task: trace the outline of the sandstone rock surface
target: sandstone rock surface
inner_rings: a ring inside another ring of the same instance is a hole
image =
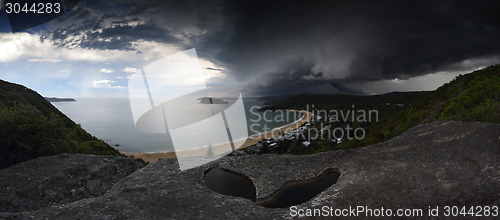
[[[207,188],[203,183],[204,172],[211,167],[216,166],[237,171],[253,179],[257,192],[257,198],[263,198],[271,194],[288,181],[307,179],[317,176],[323,170],[329,167],[338,169],[342,172],[338,182],[311,200],[297,206],[301,208],[319,208],[326,206],[337,208],[346,208],[350,206],[367,206],[371,208],[422,208],[426,210],[428,206],[463,205],[500,205],[500,124],[461,122],[436,122],[415,127],[401,135],[383,143],[356,149],[327,152],[313,155],[262,155],[225,157],[206,165],[185,171],[179,170],[176,160],[161,160],[136,171],[123,179],[102,195],[69,203],[44,207],[34,211],[22,212],[3,208],[0,217],[16,219],[66,219],[71,218],[84,219],[273,219],[290,217],[290,208],[278,208],[274,209],[261,207],[246,199],[218,194]],[[11,172],[8,167],[2,174]],[[27,166],[23,169],[39,169]],[[3,185],[0,193],[6,193]]]
[[[0,212],[14,212],[33,211],[43,207],[54,205],[63,204],[101,195],[105,193],[122,179],[143,166],[143,165],[127,157],[61,154],[59,155],[42,157],[29,161],[24,162],[5,169],[0,170]]]

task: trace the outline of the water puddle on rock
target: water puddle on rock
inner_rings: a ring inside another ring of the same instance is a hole
[[[214,191],[224,195],[237,196],[249,199],[253,201],[258,205],[270,208],[281,208],[296,205],[308,201],[337,182],[340,175],[338,170],[330,168],[326,170],[316,177],[308,180],[302,180],[289,182],[276,191],[271,195],[263,199],[256,200],[256,191],[253,183],[251,179],[244,175],[234,171],[216,167],[211,169],[207,170],[204,177],[205,185]]]
[[[205,185],[214,191],[221,194],[241,197],[255,201],[256,197],[256,193],[255,188],[252,181],[247,177],[243,175],[233,171],[216,167],[211,169],[206,172],[204,177]]]

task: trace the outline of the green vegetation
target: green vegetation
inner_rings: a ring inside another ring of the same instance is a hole
[[[0,168],[4,168],[16,163],[32,159],[37,157],[62,153],[72,153],[106,155],[121,155],[118,151],[89,134],[59,111],[36,92],[22,86],[0,80]]]
[[[335,122],[317,120],[316,124],[307,128],[309,129],[313,127],[319,129],[327,125],[332,126],[326,133],[332,134],[334,128],[340,127],[344,128],[348,125],[353,128],[362,128],[367,133],[363,140],[344,140],[340,143],[335,143],[330,139],[319,139],[311,142],[309,146],[300,145],[301,140],[297,140],[289,145],[288,153],[306,154],[339,149],[345,149],[365,146],[385,141],[396,136],[417,125],[442,120],[452,120],[500,123],[500,65],[495,65],[464,75],[460,75],[450,82],[431,92],[416,92],[394,93],[372,96],[326,95],[317,95],[305,94],[292,96],[282,100],[268,103],[268,107],[262,110],[273,109],[305,109],[308,104],[311,111],[311,105],[315,105],[313,113],[323,110],[329,111],[333,109],[341,111],[352,110],[377,110],[379,114],[379,121],[362,122],[349,118]],[[280,153],[271,149],[272,153]]]
[[[428,95],[423,97],[419,100],[410,108],[405,111],[399,113],[396,117],[401,119],[389,121],[394,125],[398,125],[392,135],[393,136],[403,132],[409,128],[419,124],[433,122],[439,120],[447,120],[470,121],[500,123],[500,65],[495,65],[469,74],[456,77],[453,81],[442,86]]]

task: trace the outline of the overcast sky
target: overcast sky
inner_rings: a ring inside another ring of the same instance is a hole
[[[127,97],[127,77],[149,63],[171,54],[193,48],[197,51],[200,63],[205,73],[213,78],[207,83],[237,81],[247,96],[310,93],[378,94],[396,91],[409,91],[432,90],[458,75],[500,62],[500,1],[344,1],[186,1],[146,1],[116,0],[106,1],[80,0],[72,10],[57,19],[24,31],[13,33],[4,10],[0,13],[0,79],[23,84],[47,96],[72,97]]]

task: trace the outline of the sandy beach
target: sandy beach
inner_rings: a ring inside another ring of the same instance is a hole
[[[257,143],[263,139],[269,139],[274,137],[279,136],[280,132],[286,133],[291,131],[310,121],[313,114],[307,111],[298,111],[304,114],[302,118],[292,123],[272,130],[264,133],[253,135],[243,140],[238,140],[234,141],[234,146],[241,146],[237,149],[248,147]],[[156,162],[159,158],[164,158],[187,157],[207,155],[208,151],[208,148],[202,148],[198,149],[176,152],[156,153],[142,153],[120,152],[125,155],[130,156],[137,158],[141,158],[145,161],[150,162]],[[231,143],[226,143],[210,147],[214,155],[216,155],[228,152],[228,149],[232,149]],[[297,111],[295,110],[289,110],[292,111]]]

